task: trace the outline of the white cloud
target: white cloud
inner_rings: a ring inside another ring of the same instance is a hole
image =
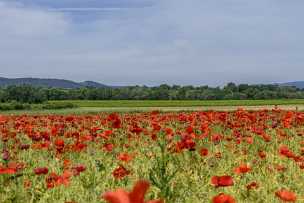
[[[24,76],[45,77],[55,77],[80,80],[95,80],[110,84],[157,84],[161,83],[192,84],[222,84],[229,81],[246,82],[273,82],[293,80],[300,80],[303,73],[304,60],[300,54],[304,52],[303,29],[298,22],[304,15],[300,9],[304,2],[296,0],[292,3],[287,4],[281,0],[256,1],[230,0],[156,0],[152,7],[112,10],[111,18],[107,18],[103,15],[95,17],[93,21],[78,22],[69,15],[60,11],[85,11],[89,13],[103,8],[61,8],[50,11],[46,8],[31,8],[15,4],[0,3],[0,72],[3,76],[20,77]],[[110,12],[112,8],[104,8]]]
[[[69,12],[87,12],[94,11],[92,12],[101,11],[118,11],[130,9],[130,8],[113,7],[106,7],[102,8],[94,7],[66,7],[62,8],[51,8],[47,10],[52,11]]]
[[[3,2],[0,1],[0,31],[2,36],[5,34],[11,37],[36,37],[63,34],[68,30],[68,24],[64,17],[61,13],[53,13],[44,11],[37,8],[29,8],[25,7],[20,4]]]

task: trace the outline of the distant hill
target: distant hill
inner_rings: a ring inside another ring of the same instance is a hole
[[[77,83],[79,84],[86,87],[97,87],[95,88],[109,87],[105,85],[97,82],[91,81],[84,81],[86,82]]]
[[[295,81],[293,82],[289,82],[281,84],[279,85],[286,86],[294,86],[300,89],[304,89],[304,81]]]
[[[8,86],[13,85],[21,85],[25,84],[35,86],[51,87],[58,88],[66,88],[71,89],[75,88],[88,87],[94,87],[98,88],[105,87],[111,87],[106,85],[99,83],[91,81],[80,82],[80,83],[69,80],[59,79],[51,79],[31,78],[6,78],[0,77],[0,87]]]

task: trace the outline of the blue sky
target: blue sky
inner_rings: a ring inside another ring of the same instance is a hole
[[[304,29],[301,22],[304,17],[304,1],[300,0],[287,1],[283,0],[131,0],[0,0],[0,76],[9,77],[34,77],[71,79],[76,81],[93,80],[113,85],[127,85],[134,84],[157,85],[163,83],[187,85],[199,85],[203,84],[220,85],[232,81],[239,83],[265,83],[304,80]]]

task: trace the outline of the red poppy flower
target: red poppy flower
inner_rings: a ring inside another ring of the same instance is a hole
[[[251,167],[246,164],[241,164],[239,167],[235,168],[234,172],[237,174],[243,174],[251,171]]]
[[[111,130],[106,130],[102,133],[101,133],[97,135],[103,138],[103,139],[108,140],[113,133],[113,131]]]
[[[30,148],[30,145],[28,144],[20,144],[19,149],[24,150],[26,150]]]
[[[220,159],[222,158],[222,156],[221,152],[217,152],[213,155],[217,158]]]
[[[253,137],[248,137],[247,136],[246,141],[248,144],[253,144],[254,140]]]
[[[25,189],[29,189],[32,185],[32,182],[30,180],[26,179],[23,181],[23,186]]]
[[[207,156],[208,154],[208,149],[206,148],[202,148],[200,151],[200,155],[203,156]]]
[[[155,200],[145,201],[144,198],[147,191],[149,187],[149,183],[146,181],[138,181],[133,188],[134,189],[130,192],[128,192],[123,189],[119,189],[113,192],[114,191],[106,192],[106,193],[102,195],[102,198],[106,200],[109,203],[162,203],[165,201],[161,200]]]
[[[57,152],[62,153],[65,145],[64,140],[60,139],[56,139],[54,143],[56,148]]]
[[[304,155],[304,147],[301,147],[300,152],[301,155]]]
[[[222,137],[220,134],[214,134],[213,136],[212,134],[211,140],[212,142],[217,143],[221,141]]]
[[[231,176],[226,175],[224,176],[213,176],[211,180],[212,185],[214,185],[216,187],[223,187],[232,186],[234,184],[233,179]]]
[[[73,172],[74,176],[78,176],[80,173],[85,171],[86,170],[86,166],[82,164],[78,164],[80,165],[75,166],[71,169],[73,169]]]
[[[12,168],[4,168],[0,167],[0,175],[12,175],[16,173],[16,169]]]
[[[279,149],[279,153],[283,156],[287,157],[288,158],[294,158],[295,156],[291,150],[285,145],[282,145]]]
[[[213,196],[212,203],[234,203],[236,202],[234,198],[232,196],[222,193],[220,193],[220,194],[214,197]]]
[[[287,170],[287,168],[285,166],[281,165],[275,165],[275,169],[278,171],[283,172]]]
[[[57,186],[62,184],[63,185],[68,186],[70,182],[70,178],[72,175],[72,173],[70,171],[66,170],[65,170],[61,176],[60,175],[56,182],[56,184]]]
[[[3,150],[2,154],[2,158],[4,161],[8,161],[10,158],[10,154],[8,150]]]
[[[114,144],[110,143],[105,144],[103,145],[103,149],[108,152],[111,152],[114,148]]]
[[[42,168],[36,168],[34,169],[34,173],[37,175],[44,175],[48,173],[49,172],[48,168],[44,167],[40,167]]]
[[[261,159],[265,159],[267,155],[266,154],[264,151],[259,151],[258,154]]]
[[[277,197],[284,201],[289,202],[295,202],[297,199],[296,194],[293,192],[289,191],[285,189],[282,189],[278,191],[275,194]]]
[[[253,189],[257,189],[259,186],[256,182],[252,182],[245,187],[249,190]]]
[[[112,174],[116,179],[121,179],[130,174],[130,170],[129,172],[125,167],[121,166],[120,166],[114,170]]]
[[[49,189],[54,188],[56,186],[63,185],[68,186],[70,182],[70,178],[72,175],[71,171],[65,170],[61,176],[56,174],[57,173],[50,173],[48,177],[45,178],[48,190]]]
[[[132,160],[132,156],[127,153],[120,153],[117,158],[122,161],[127,162],[131,161]]]
[[[68,169],[69,168],[71,164],[71,160],[67,159],[64,159],[63,162],[63,167],[64,169]]]

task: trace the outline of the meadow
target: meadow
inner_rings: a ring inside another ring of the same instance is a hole
[[[287,110],[293,110],[304,111],[304,99],[281,99],[279,100],[177,100],[105,100],[74,100],[48,101],[45,105],[37,104],[32,104],[32,109],[14,110],[8,110],[2,111],[0,107],[0,113],[9,115],[14,114],[87,114],[96,114],[100,112],[144,112],[155,111],[155,110],[163,112],[180,112],[203,111],[234,111],[241,107],[247,110],[252,110],[271,109],[277,106],[282,109]],[[41,106],[46,106],[50,108],[41,108]],[[64,108],[70,106],[73,108]]]
[[[90,202],[131,203],[144,203],[144,199],[156,203],[165,202],[186,203],[211,202],[215,203],[254,202],[263,203],[304,202],[304,138],[304,113],[297,111],[286,111],[277,109],[269,110],[247,111],[243,109],[229,112],[217,111],[173,112],[141,112],[81,114],[56,115],[52,114],[36,115],[0,115],[1,144],[2,154],[0,166],[0,202],[52,202],[75,203]]]
[[[199,107],[203,106],[207,107],[230,106],[256,106],[279,105],[304,105],[304,99],[277,99],[273,100],[95,100],[97,101],[91,100],[73,100],[53,101],[50,102],[54,103],[71,103],[77,106],[82,107],[100,107],[104,108],[125,107],[125,108],[129,107],[133,108],[138,107]]]

